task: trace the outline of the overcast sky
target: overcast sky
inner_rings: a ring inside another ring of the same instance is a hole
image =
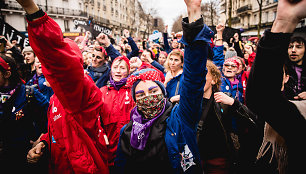
[[[163,19],[165,23],[165,24],[169,26],[169,31],[171,31],[172,25],[175,19],[180,15],[186,15],[187,13],[186,7],[184,1],[185,0],[139,0],[140,4],[141,2],[144,9],[145,10],[149,8],[153,8],[156,9],[157,13],[157,15]],[[210,0],[202,0],[202,2],[208,1]]]
[[[157,10],[157,15],[164,19],[165,24],[169,26],[169,28],[170,30],[174,21],[178,16],[182,14],[186,14],[186,7],[184,1],[185,0],[138,0],[141,2],[144,9],[153,8]]]

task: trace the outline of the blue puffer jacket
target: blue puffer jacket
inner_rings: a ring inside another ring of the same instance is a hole
[[[185,54],[183,72],[184,77],[181,82],[180,103],[174,106],[169,117],[167,119],[166,131],[164,137],[168,152],[168,156],[172,167],[176,173],[180,173],[183,171],[186,173],[195,173],[196,168],[200,168],[200,156],[196,139],[197,125],[201,115],[201,106],[203,95],[203,90],[205,83],[205,79],[207,71],[206,66],[208,50],[210,39],[214,34],[205,24],[203,28],[203,19],[200,19],[193,23],[188,24],[188,18],[184,18],[183,23],[184,35],[181,41],[185,46]],[[116,161],[120,162],[115,167],[125,167],[121,162],[125,162],[126,160],[121,158],[128,158],[122,153],[121,149],[120,140],[119,141],[117,157]],[[199,26],[195,29],[194,28],[195,24],[202,24],[195,26]],[[124,126],[121,130],[121,134],[124,130]],[[122,170],[120,171],[127,172]]]
[[[234,98],[238,100],[242,103],[244,103],[243,98],[243,87],[241,83],[235,84],[232,86],[231,85],[230,80],[224,77],[220,80],[222,80],[221,85],[221,92],[225,92],[230,93],[232,98]]]

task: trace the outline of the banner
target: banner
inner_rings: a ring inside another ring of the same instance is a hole
[[[152,32],[154,33],[153,34],[149,36],[149,40],[155,42],[155,43],[159,43],[159,41],[162,37],[162,33],[156,30]]]
[[[10,25],[8,23],[4,22],[2,18],[0,18],[0,35],[4,36],[8,41],[12,42],[12,40],[16,40],[17,41],[17,45],[20,45],[22,50],[25,46],[29,46],[29,41],[27,37],[23,34]]]
[[[76,20],[72,21],[74,22],[76,28],[80,26],[81,27],[83,27],[86,31],[90,31],[92,35],[93,38],[97,37],[100,33],[103,33],[107,35],[111,35],[112,34],[112,30],[110,28],[96,24],[95,24],[90,21],[82,20]]]

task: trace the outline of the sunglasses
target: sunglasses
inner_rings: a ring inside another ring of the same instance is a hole
[[[237,66],[233,64],[224,64],[225,67],[229,67],[236,68]]]
[[[97,56],[94,54],[92,54],[93,59],[94,58],[101,59],[103,58],[99,56]]]

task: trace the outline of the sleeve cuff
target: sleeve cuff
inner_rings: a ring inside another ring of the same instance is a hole
[[[287,47],[288,44],[292,35],[294,34],[290,33],[272,33],[271,30],[266,30],[264,34],[264,36],[261,40],[260,45],[264,47],[274,47],[278,45],[286,44],[283,46]],[[274,44],[277,43],[279,44]]]

